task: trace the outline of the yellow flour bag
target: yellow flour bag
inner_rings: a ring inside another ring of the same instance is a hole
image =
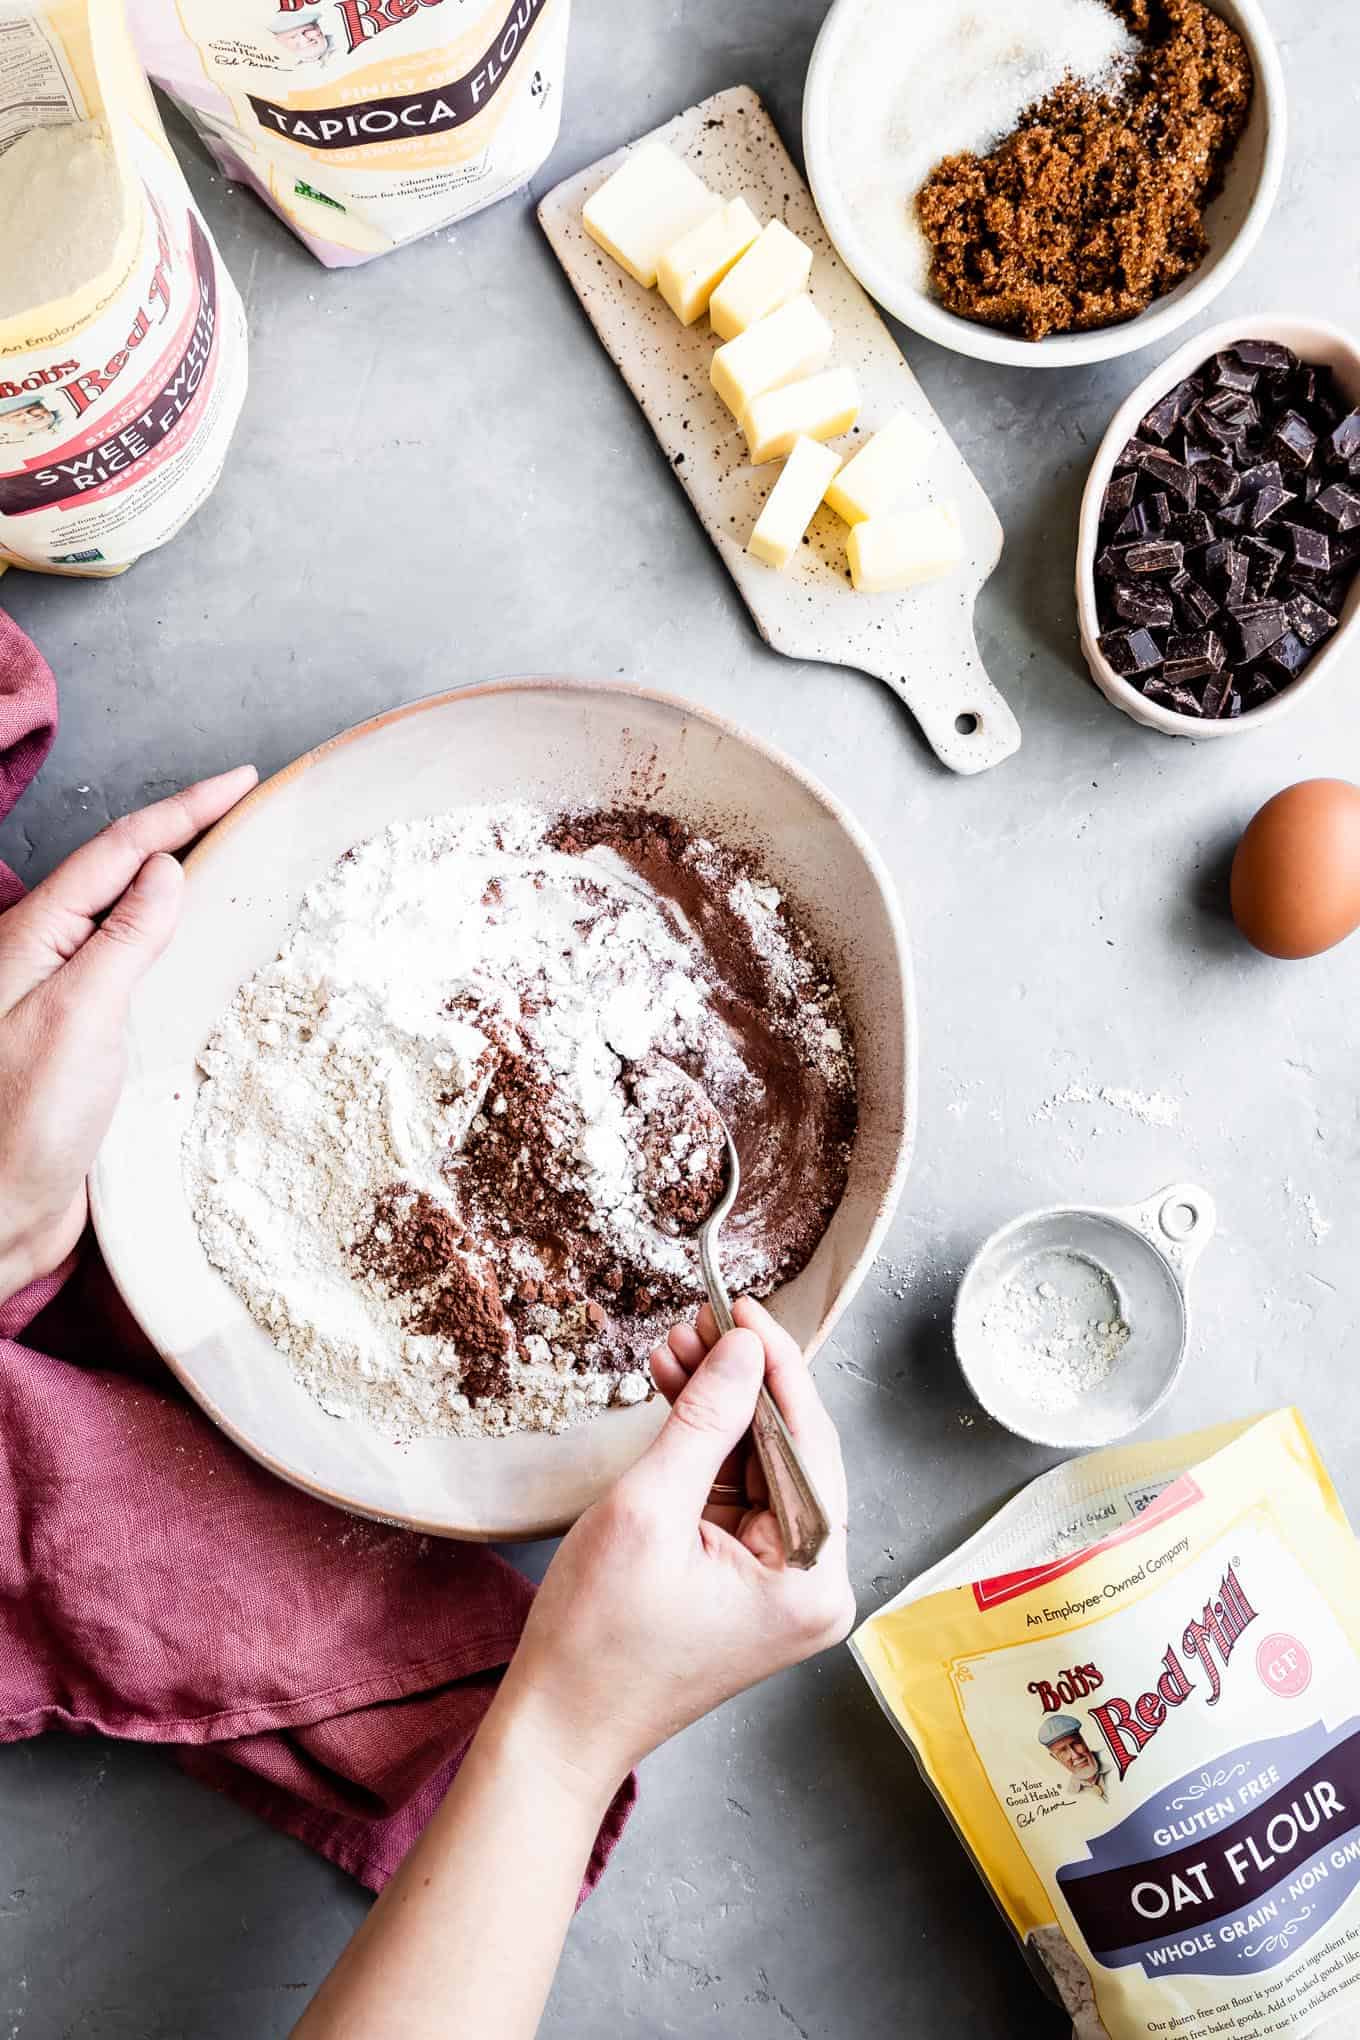
[[[174,534],[214,488],[247,387],[243,309],[174,159],[129,39],[120,0],[0,0],[0,563],[75,575],[113,575]]]
[[[466,216],[526,182],[555,142],[560,118],[570,0],[246,0],[132,0],[133,25],[146,68],[198,127],[226,175],[251,186],[327,266],[358,264]]]
[[[915,1582],[858,1630],[851,1647],[1042,1979],[1072,2014],[1077,2040],[1207,2040],[1360,2033],[1360,1553],[1337,1498],[1297,1412],[1286,1410],[1242,1425],[1089,1455],[1040,1477],[958,1552]]]

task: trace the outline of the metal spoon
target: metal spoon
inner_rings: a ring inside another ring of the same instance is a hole
[[[752,1434],[789,1566],[802,1570],[812,1568],[829,1536],[829,1521],[783,1417],[763,1382],[753,1416]],[[730,1298],[718,1261],[718,1243],[722,1227],[732,1211],[740,1189],[740,1164],[735,1142],[727,1124],[700,1085],[677,1065],[671,1065],[705,1104],[724,1137],[725,1181],[722,1197],[700,1229],[698,1239],[701,1268],[720,1335],[735,1329]]]

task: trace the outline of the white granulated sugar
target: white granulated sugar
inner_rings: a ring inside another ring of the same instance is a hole
[[[1099,0],[971,0],[971,4],[935,6],[924,0],[866,0],[855,12],[832,82],[829,112],[832,173],[857,226],[882,264],[918,290],[927,288],[930,248],[917,222],[915,196],[942,158],[960,151],[987,153],[1015,127],[1023,113],[1068,78],[1095,88],[1113,84],[1138,45],[1124,23]]]
[[[33,127],[0,154],[0,319],[69,295],[99,275],[112,260],[124,219],[123,193],[117,160],[102,121]]]
[[[553,1093],[544,1123],[556,1166],[587,1204],[588,1222],[641,1268],[675,1276],[689,1270],[693,1246],[664,1229],[648,1200],[658,1168],[640,1149],[636,1112],[619,1081],[621,1065],[703,1042],[709,1061],[736,1053],[696,958],[637,875],[605,849],[563,854],[545,843],[553,817],[527,806],[504,806],[398,825],[353,850],[308,891],[282,951],[243,986],[199,1058],[204,1080],[184,1146],[187,1183],[204,1249],[325,1408],[398,1437],[563,1428],[611,1402],[639,1402],[651,1389],[647,1375],[585,1365],[569,1325],[549,1316],[507,1356],[509,1387],[474,1406],[462,1389],[458,1356],[441,1337],[411,1331],[389,1281],[361,1260],[394,1236],[374,1223],[375,1200],[394,1187],[443,1214],[453,1210],[441,1164],[508,1109],[487,1027],[528,1039]],[[724,1254],[733,1288],[753,1288],[768,1267],[761,1241],[751,1233]],[[501,1294],[545,1274],[528,1244],[517,1240],[500,1262]],[[693,1140],[674,1143],[662,1171],[696,1173],[705,1159]],[[477,1243],[463,1242],[473,1273],[485,1266]]]
[[[1049,1413],[1071,1408],[1108,1377],[1129,1341],[1130,1329],[1122,1315],[1117,1292],[1104,1270],[1073,1254],[1045,1274],[1029,1263],[1010,1276],[984,1314],[982,1327],[997,1366],[1009,1386],[1035,1408]]]

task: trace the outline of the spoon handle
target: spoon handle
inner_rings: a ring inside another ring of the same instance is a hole
[[[814,1565],[829,1536],[829,1522],[784,1419],[767,1388],[762,1383],[753,1417],[752,1435],[789,1566],[805,1571]],[[720,1335],[735,1328],[729,1295],[707,1231],[700,1236],[700,1254],[703,1274]]]

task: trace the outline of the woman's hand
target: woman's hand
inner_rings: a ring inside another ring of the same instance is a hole
[[[838,1440],[796,1343],[760,1305],[744,1298],[735,1305],[739,1329],[719,1340],[710,1311],[702,1312],[697,1328],[679,1327],[653,1356],[654,1379],[673,1407],[665,1428],[645,1456],[569,1532],[538,1594],[495,1712],[520,1726],[539,1722],[545,1750],[585,1773],[598,1792],[611,1792],[630,1766],[661,1742],[743,1688],[844,1638],[855,1616],[846,1560],[846,1485]],[[753,1450],[743,1471],[751,1508],[710,1507],[708,1494],[748,1431],[762,1377],[782,1411],[832,1524],[831,1536],[814,1569],[788,1569]]]
[[[213,824],[256,783],[255,768],[243,765],[116,822],[79,850],[0,918],[0,1301],[59,1265],[81,1235],[86,1215],[85,1177],[116,1104],[125,1069],[124,1031],[131,989],[169,941],[178,915],[183,879],[172,853]]]
[[[447,1796],[297,2027],[295,2040],[432,2040],[445,2035],[494,2034],[497,2040],[529,2040],[535,2034],[598,1825],[628,1768],[657,1744],[739,1690],[844,1638],[855,1612],[846,1572],[846,1488],[838,1442],[797,1346],[757,1303],[737,1302],[738,1330],[719,1341],[710,1312],[675,1332],[652,1359],[657,1384],[673,1405],[669,1421],[649,1451],[568,1534],[549,1569],[503,1684]],[[789,1425],[831,1521],[832,1535],[812,1571],[789,1570],[753,1459],[744,1469],[749,1510],[711,1508],[709,1489],[745,1439],[763,1376]]]

